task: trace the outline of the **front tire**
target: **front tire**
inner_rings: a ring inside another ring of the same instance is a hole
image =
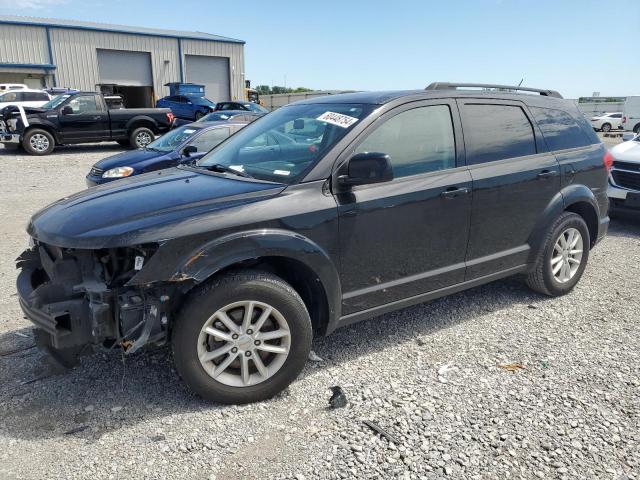
[[[201,119],[204,115],[204,113],[200,111],[197,111],[195,114],[195,120],[197,121]]]
[[[540,293],[551,296],[559,296],[569,293],[580,280],[588,261],[590,246],[589,230],[584,220],[580,215],[570,212],[564,212],[554,223],[547,234],[543,247],[536,260],[535,267],[528,275],[526,281],[529,287]]]
[[[611,124],[607,123],[604,123],[601,127],[601,131],[605,133],[607,133],[611,131]]]
[[[293,288],[279,277],[265,272],[243,271],[222,276],[191,294],[177,318],[172,337],[174,359],[177,371],[190,388],[204,399],[225,404],[239,404],[261,401],[272,397],[286,388],[302,371],[311,349],[312,329],[310,318],[304,302]]]
[[[144,127],[140,127],[133,130],[130,135],[129,140],[130,144],[135,148],[143,148],[150,144],[155,138],[153,131],[148,128]]]
[[[55,139],[48,131],[35,128],[27,131],[23,138],[22,145],[25,150],[30,154],[40,156],[49,154],[55,149]]]

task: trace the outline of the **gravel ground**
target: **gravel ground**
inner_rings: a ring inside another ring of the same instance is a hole
[[[84,187],[84,176],[94,161],[120,150],[115,146],[100,145],[62,149],[42,159],[0,150],[0,190],[2,194],[0,240],[0,479],[150,478],[237,479],[268,478],[414,478],[499,479],[511,478],[640,479],[640,297],[640,221],[613,221],[609,237],[592,252],[588,269],[572,295],[552,300],[532,293],[516,279],[501,281],[345,328],[326,339],[315,340],[313,348],[321,360],[310,361],[302,375],[283,395],[263,403],[238,407],[211,406],[191,394],[176,375],[166,349],[124,358],[116,352],[85,357],[78,369],[54,376],[32,343],[30,323],[22,318],[15,294],[14,259],[26,245],[24,227],[30,215],[45,204]],[[342,385],[350,403],[346,408],[328,411],[329,386]],[[363,423],[367,419],[388,431],[389,438],[381,437]]]

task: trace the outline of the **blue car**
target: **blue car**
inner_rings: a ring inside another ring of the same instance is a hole
[[[171,95],[158,100],[156,106],[159,108],[170,108],[175,117],[191,120],[198,120],[205,115],[215,110],[216,104],[204,97],[188,95]]]
[[[182,126],[172,130],[152,142],[144,148],[125,152],[102,159],[93,166],[86,178],[86,182],[89,187],[105,183],[122,178],[176,166],[180,163],[197,160],[228,137],[245,126],[247,122],[204,122]]]

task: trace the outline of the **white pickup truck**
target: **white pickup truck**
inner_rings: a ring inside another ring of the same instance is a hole
[[[624,134],[632,138],[613,147],[607,154],[613,156],[613,166],[610,172],[608,191],[608,195],[610,202],[610,211],[614,213],[621,211],[635,212],[640,213],[640,134],[632,135]]]

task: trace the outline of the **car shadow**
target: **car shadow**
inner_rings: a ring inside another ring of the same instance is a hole
[[[0,421],[4,432],[13,437],[23,439],[54,438],[70,435],[80,436],[89,442],[98,441],[103,434],[132,424],[189,412],[239,408],[208,403],[191,393],[174,370],[169,347],[162,348],[126,357],[119,351],[102,352],[83,357],[78,367],[60,374],[47,366],[47,357],[38,351],[30,337],[30,328],[0,334],[0,383],[4,386],[0,395]],[[407,342],[419,342],[420,338],[468,321],[481,314],[509,308],[516,304],[534,304],[547,299],[530,291],[518,279],[508,279],[384,315],[340,329],[328,337],[315,339],[312,347],[323,362],[307,362],[302,379],[316,375],[325,369]],[[286,401],[287,391],[266,403]]]
[[[98,153],[102,152],[109,153],[116,153],[125,150],[125,148],[114,142],[107,142],[103,143],[81,144],[72,145],[56,146],[55,150],[44,158],[63,155],[89,153]],[[24,157],[43,158],[43,157],[29,155],[23,148],[5,148],[0,146],[0,157],[4,156],[9,157]]]

